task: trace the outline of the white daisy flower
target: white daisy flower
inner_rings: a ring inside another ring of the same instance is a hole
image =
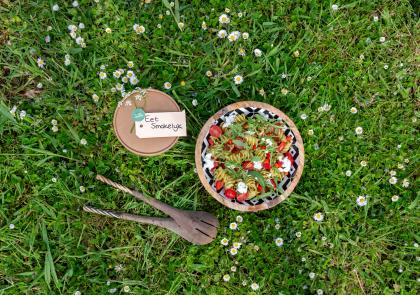
[[[71,64],[70,55],[68,54],[65,55],[64,65],[67,66]]]
[[[314,131],[315,130],[311,129],[309,130],[308,131],[308,135],[313,136],[314,135]]]
[[[205,72],[207,73],[205,73],[207,77],[212,77],[213,75],[213,73],[209,70],[207,71]]]
[[[356,200],[357,205],[362,206],[368,205],[367,204],[367,200],[366,196],[359,196]]]
[[[54,183],[58,182],[57,181],[57,178],[54,177],[50,180]]]
[[[316,221],[320,222],[324,220],[324,215],[320,212],[318,212],[314,214],[313,219]]]
[[[396,171],[392,170],[389,172],[390,176],[395,176],[396,175]]]
[[[106,34],[107,33],[108,34],[112,33],[112,29],[108,27],[105,29]]]
[[[52,10],[56,12],[56,10],[57,12],[60,8],[58,4],[54,4],[52,7]]]
[[[275,244],[279,247],[281,247],[283,245],[284,241],[282,238],[276,238],[275,240]]]
[[[363,128],[359,126],[359,127],[356,128],[355,131],[357,135],[361,135],[363,132]]]
[[[218,30],[217,36],[222,39],[227,37],[227,31],[225,30],[220,30],[219,32]]]
[[[235,248],[232,248],[229,250],[231,255],[236,255],[238,252],[239,251]]]
[[[71,24],[67,27],[70,33],[71,32],[76,32],[78,28],[76,28],[78,27],[72,24]]]
[[[203,30],[207,30],[207,25],[205,21],[203,21],[201,25],[201,27]]]
[[[251,288],[253,291],[257,291],[259,289],[259,285],[258,284],[254,282],[254,283],[251,284]]]
[[[233,79],[235,84],[238,85],[242,83],[244,79],[243,78],[241,75],[235,75]]]
[[[399,200],[399,196],[397,195],[393,195],[391,198],[392,202],[397,202]]]
[[[385,64],[384,67],[385,71],[386,70],[389,68],[388,64]]]
[[[325,112],[327,112],[331,109],[331,105],[327,104],[324,104],[322,107]]]
[[[43,84],[40,82],[39,82],[36,87],[39,89],[42,89],[43,88]]]
[[[126,293],[130,292],[130,287],[127,285],[123,287],[123,291]]]
[[[183,22],[179,22],[178,25],[179,29],[183,30],[182,29],[184,28],[185,24]]]
[[[118,83],[118,85],[117,83],[115,87],[117,91],[122,91],[124,88],[123,84]]]
[[[230,13],[230,9],[229,8],[225,8],[225,11],[226,13]]]
[[[364,160],[363,159],[360,163],[360,164],[362,167],[366,167],[367,166],[367,162]]]
[[[74,295],[81,295],[82,293],[80,291],[76,290],[74,293]]]
[[[235,32],[231,32],[228,36],[228,40],[231,42],[234,42],[238,40],[240,37],[240,32],[238,31],[233,31]]]
[[[386,38],[382,36],[382,37],[379,38],[379,40],[382,44],[383,43],[386,41]]]
[[[192,101],[192,105],[195,107],[198,106],[198,102],[197,99],[193,99]]]
[[[17,106],[15,105],[14,104],[10,111],[10,112],[13,116],[15,114],[17,110]]]
[[[296,232],[295,234],[297,238],[300,238],[302,234],[301,232]]]
[[[126,74],[128,78],[134,77],[135,75],[136,74],[132,71],[131,70],[127,71],[127,74]]]
[[[397,183],[398,179],[394,176],[393,176],[389,179],[389,183],[394,185],[395,184]]]
[[[72,4],[73,7],[78,7],[79,5],[78,1],[73,1]]]
[[[346,176],[349,177],[352,175],[352,171],[351,170],[347,170],[345,173]]]
[[[236,217],[236,221],[240,223],[243,222],[243,217],[239,215],[237,216]]]
[[[229,226],[231,230],[236,230],[237,228],[237,223],[233,222],[229,224],[231,225]]]
[[[316,274],[314,272],[310,272],[309,274],[309,278],[312,280],[315,278]]]
[[[21,119],[25,118],[27,113],[26,112],[25,110],[21,110],[19,114],[20,119]]]
[[[241,56],[245,56],[246,54],[246,52],[244,48],[239,48],[238,50],[238,54]]]
[[[379,20],[379,17],[375,15],[374,17],[373,15],[373,21],[376,22]]]
[[[226,24],[230,23],[230,19],[228,15],[224,14],[223,14],[219,16],[219,22],[222,24]]]
[[[107,75],[106,73],[101,71],[100,73],[99,71],[99,77],[101,80],[106,79]]]
[[[247,32],[243,32],[242,34],[242,38],[245,40],[249,39],[249,33]]]
[[[322,289],[318,289],[317,291],[317,295],[323,295],[323,290]]]
[[[45,64],[44,60],[42,58],[38,57],[37,62],[38,67],[40,68],[44,68]]]
[[[127,63],[127,67],[129,68],[133,68],[134,67],[134,63],[132,61],[128,61]]]
[[[229,274],[225,274],[223,277],[223,279],[226,283],[227,282],[230,280],[230,275]]]
[[[406,188],[409,187],[410,183],[408,180],[409,179],[403,179],[402,186]]]
[[[79,186],[79,189],[81,193],[85,192],[85,190],[86,190],[84,186]]]
[[[84,23],[79,23],[78,27],[81,29],[84,29],[85,27]]]
[[[232,272],[236,272],[237,271],[237,267],[236,266],[232,266],[231,269]]]
[[[168,90],[171,89],[172,85],[170,82],[165,82],[163,86],[164,88]]]
[[[337,11],[338,9],[338,5],[337,4],[333,4],[331,7],[333,11]]]
[[[261,50],[257,48],[257,49],[254,50],[254,55],[257,57],[261,57],[262,55],[262,51]]]
[[[48,34],[45,38],[45,42],[48,43],[50,43],[51,39],[51,38]]]
[[[83,138],[80,140],[80,144],[82,145],[86,145],[87,144],[87,140]]]
[[[226,238],[224,238],[221,240],[221,244],[224,246],[227,246],[229,242],[230,241]]]
[[[15,229],[15,225],[13,224],[9,224],[9,229]]]
[[[135,24],[133,26],[133,30],[138,34],[143,34],[145,31],[145,27],[141,25]]]
[[[51,129],[54,133],[58,132],[59,128],[58,130],[58,126],[54,125],[53,125]]]
[[[76,44],[81,45],[83,42],[84,44],[84,39],[83,38],[79,36],[80,37],[75,38],[77,39],[75,40]]]
[[[356,107],[352,107],[350,110],[350,111],[352,114],[356,114],[358,111]]]
[[[98,102],[99,100],[99,96],[98,95],[94,93],[92,96],[92,98],[94,102]]]
[[[235,242],[231,245],[233,245],[233,248],[237,249],[241,249],[240,248],[242,244],[239,242]]]
[[[129,78],[126,76],[125,76],[120,80],[124,83],[128,83],[129,82]]]
[[[139,80],[136,76],[132,76],[130,79],[130,83],[131,85],[135,85],[140,82],[139,81]]]
[[[121,72],[119,70],[115,70],[113,73],[113,77],[117,78],[117,79],[121,77]]]

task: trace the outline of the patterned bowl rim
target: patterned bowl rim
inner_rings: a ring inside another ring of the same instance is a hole
[[[245,212],[254,212],[271,208],[285,200],[293,191],[300,179],[303,171],[304,163],[304,147],[302,138],[295,124],[288,116],[278,109],[266,103],[254,101],[243,101],[231,104],[223,108],[209,118],[202,128],[197,138],[195,150],[195,161],[198,175],[201,182],[209,194],[218,201],[229,208]],[[210,126],[214,124],[214,122],[227,113],[242,108],[247,108],[247,107],[264,109],[280,117],[289,127],[296,139],[296,145],[299,151],[299,155],[297,163],[297,170],[291,182],[285,191],[280,195],[271,200],[265,200],[263,203],[255,205],[246,205],[234,202],[215,191],[207,180],[203,169],[202,152],[202,146],[204,141],[208,134]]]

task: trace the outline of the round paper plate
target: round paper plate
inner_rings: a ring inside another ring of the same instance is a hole
[[[113,127],[117,137],[122,144],[124,146],[130,151],[138,155],[145,156],[152,156],[161,154],[169,149],[178,141],[178,137],[166,137],[141,139],[136,136],[133,128],[134,122],[131,116],[133,111],[136,107],[133,102],[136,100],[136,96],[141,93],[138,91],[133,91],[125,96],[122,101],[118,104],[114,114]],[[145,112],[177,112],[181,110],[175,100],[167,94],[155,89],[147,89],[146,94],[143,100],[146,99],[146,103],[140,103]]]

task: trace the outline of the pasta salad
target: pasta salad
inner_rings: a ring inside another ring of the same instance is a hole
[[[292,144],[292,136],[285,136],[286,125],[281,120],[269,119],[257,114],[249,118],[242,114],[228,118],[221,126],[211,125],[209,132],[209,148],[204,159],[204,168],[209,168],[214,178],[216,191],[220,193],[224,190],[224,195],[230,199],[235,199],[240,202],[252,199],[263,198],[278,191],[278,185],[289,172],[294,160],[289,151]]]

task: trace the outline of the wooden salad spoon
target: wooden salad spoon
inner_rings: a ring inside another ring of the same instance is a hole
[[[185,239],[195,244],[207,244],[214,240],[217,234],[217,230],[219,223],[217,218],[213,215],[204,211],[191,211],[178,209],[170,206],[156,199],[145,196],[136,190],[132,190],[120,184],[116,183],[101,175],[97,175],[96,179],[132,195],[137,199],[142,201],[163,212],[170,216],[172,218],[149,217],[136,215],[123,212],[118,212],[110,210],[105,210],[87,206],[82,207],[85,211],[121,219],[134,221],[142,223],[151,224],[166,228],[176,233]]]

